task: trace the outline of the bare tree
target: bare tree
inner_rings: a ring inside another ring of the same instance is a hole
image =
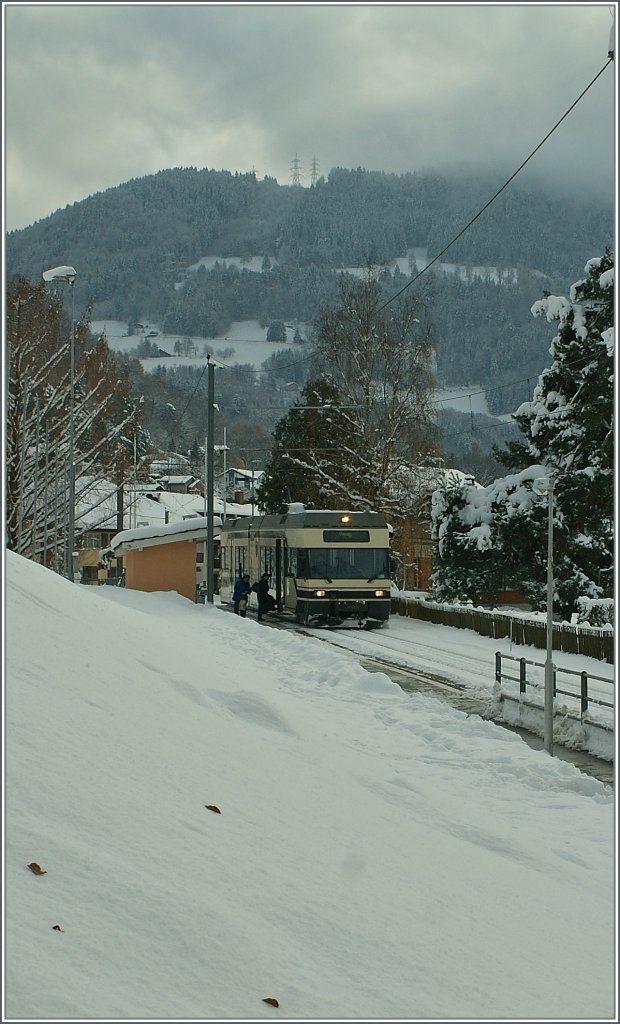
[[[6,314],[7,328],[6,507],[6,547],[61,571],[66,540],[70,399],[70,350],[72,323],[67,324],[60,297],[47,292],[44,285],[34,286],[20,277],[7,286]],[[84,498],[84,490],[98,476],[109,474],[125,461],[140,423],[142,404],[133,400],[127,375],[120,370],[103,337],[89,347],[90,310],[75,324],[75,353],[74,456],[77,480],[89,481],[76,489],[76,505]],[[76,513],[76,537],[80,535],[80,520]]]
[[[416,483],[430,465],[436,465],[439,457],[432,406],[435,384],[432,372],[434,350],[427,298],[420,292],[393,305],[386,302],[380,270],[369,265],[362,280],[342,275],[339,306],[323,308],[315,323],[315,374],[331,384],[340,397],[337,452],[328,459],[314,459],[313,471],[321,481],[324,494],[340,495],[352,509],[373,507],[395,518],[410,516],[419,503],[419,487]]]

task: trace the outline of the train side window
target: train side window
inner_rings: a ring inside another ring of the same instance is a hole
[[[260,548],[259,563],[262,567],[262,571],[267,571],[271,575],[273,575],[273,567],[275,563],[274,550],[271,546],[266,546]]]
[[[297,549],[293,548],[285,548],[285,575],[290,575],[297,576]]]

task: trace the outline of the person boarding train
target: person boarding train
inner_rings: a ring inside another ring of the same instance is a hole
[[[276,608],[276,603],[275,598],[269,593],[270,579],[269,573],[265,571],[259,580],[254,583],[251,588],[257,595],[258,604],[257,621],[261,621],[264,614],[271,612]]]
[[[233,605],[234,613],[242,617],[246,617],[247,604],[252,588],[250,584],[250,574],[245,574],[236,580],[233,591]]]

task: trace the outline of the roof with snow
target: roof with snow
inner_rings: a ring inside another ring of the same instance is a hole
[[[186,520],[157,527],[151,526],[121,531],[111,540],[110,549],[114,554],[121,557],[131,550],[139,550],[147,547],[192,540],[203,542],[207,540],[208,520],[205,516]],[[222,525],[218,517],[217,526]]]

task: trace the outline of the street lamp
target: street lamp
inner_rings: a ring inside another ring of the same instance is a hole
[[[547,566],[546,617],[546,649],[544,703],[544,748],[551,756],[553,752],[553,731],[554,671],[552,648],[553,606],[554,583],[553,578],[553,512],[554,476],[536,478],[532,484],[534,491],[540,495],[548,495]]]
[[[68,445],[69,477],[69,485],[66,546],[65,551],[65,575],[69,580],[74,581],[74,573],[73,556],[75,541],[75,475],[74,452],[74,418],[75,396],[75,328],[74,305],[74,285],[77,274],[75,269],[70,266],[60,266],[43,272],[42,276],[44,281],[65,283],[71,285],[71,296],[72,300],[71,311],[70,364],[69,436]]]
[[[213,359],[209,352],[207,356],[208,382],[207,435],[205,439],[205,482],[206,490],[205,511],[207,518],[207,542],[206,565],[207,578],[206,583],[206,601],[212,605],[214,601],[214,531],[213,527],[214,505],[214,453],[215,449],[214,438],[214,410],[219,407],[215,404],[215,368],[224,365]]]

